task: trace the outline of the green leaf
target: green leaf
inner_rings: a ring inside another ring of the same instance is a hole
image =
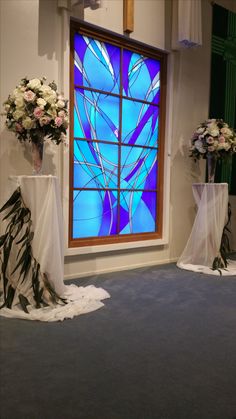
[[[6,301],[6,292],[8,281],[9,283],[8,279],[4,273],[3,275],[3,287],[4,297],[4,301]]]
[[[8,233],[5,234],[1,236],[0,237],[0,247],[3,245],[8,235]]]
[[[23,277],[22,282],[23,282],[27,275],[31,266],[31,262],[32,258],[31,259],[31,255],[29,252],[26,257],[23,264],[20,272],[20,277],[23,273]]]
[[[21,204],[21,200],[17,200],[13,207],[10,211],[3,219],[4,220],[5,220],[11,216],[11,215],[15,213],[18,208],[19,208]]]
[[[9,284],[6,300],[6,307],[10,309],[12,306],[13,301],[15,294],[15,289],[10,285]]]
[[[11,250],[13,239],[13,237],[12,236],[8,236],[8,240],[7,241],[4,245],[3,250],[3,256],[2,271],[4,275],[5,275],[8,263]]]
[[[29,252],[29,251],[28,247],[26,247],[20,259],[14,269],[11,274],[15,273],[17,269],[18,269],[21,264],[23,264],[23,263]],[[31,247],[30,245],[29,247]]]
[[[29,305],[30,304],[28,300],[24,295],[20,294],[19,295],[19,301],[22,308],[24,312],[28,314],[29,313],[27,309],[27,305]]]
[[[29,233],[29,229],[27,226],[25,233],[24,234],[19,241],[16,242],[16,244],[20,244],[28,235]]]
[[[19,214],[18,221],[22,220],[23,219],[24,219],[24,223],[26,223],[30,220],[31,214],[30,210],[27,208],[21,208],[21,210]],[[26,220],[25,218],[28,214],[29,216]]]
[[[14,204],[18,199],[21,195],[20,188],[17,188],[8,200],[3,206],[0,210],[1,213],[3,211]]]
[[[14,235],[14,240],[16,238],[22,229],[24,222],[23,224],[23,220],[20,221],[15,234]]]

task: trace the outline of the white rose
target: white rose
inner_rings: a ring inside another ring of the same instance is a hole
[[[65,118],[66,115],[64,111],[62,110],[58,112],[58,116],[62,118]]]
[[[13,114],[13,116],[15,120],[19,120],[20,118],[24,116],[24,112],[21,110],[16,110]]]
[[[221,133],[226,137],[230,137],[232,134],[232,132],[229,128],[225,127],[221,129]]]
[[[15,102],[14,102],[17,107],[19,108],[23,108],[24,106],[24,100],[23,95],[18,95],[15,100]]]
[[[60,99],[57,103],[57,107],[60,108],[64,108],[65,106],[65,102],[61,100]]]
[[[197,142],[196,140],[194,144],[196,149],[199,150],[201,147],[202,149],[202,141],[201,140],[197,140]]]
[[[57,115],[57,113],[55,109],[51,108],[47,110],[47,114],[52,118],[54,119]]]
[[[32,79],[32,81],[31,79],[27,85],[28,88],[32,89],[36,89],[36,90],[40,88],[41,87],[41,83],[39,79]]]
[[[206,122],[209,124],[207,125],[213,124],[214,123],[215,125],[216,119],[208,119]]]
[[[37,104],[40,108],[44,108],[45,104],[46,106],[46,101],[42,98],[38,98],[37,100]]]
[[[47,102],[50,104],[54,104],[56,99],[54,95],[50,95],[45,97]]]
[[[196,132],[199,134],[202,134],[205,130],[205,128],[203,127],[199,127],[201,128],[198,128]]]
[[[8,112],[10,108],[10,105],[9,104],[5,104],[4,107],[6,112]]]
[[[231,144],[227,143],[224,143],[225,147],[226,152],[227,151],[231,148]]]
[[[216,126],[210,127],[210,125],[207,129],[208,133],[212,136],[215,137],[219,135],[219,130]]]
[[[23,127],[26,129],[31,129],[34,125],[34,121],[32,121],[30,117],[26,117],[22,122]]]
[[[50,86],[46,85],[41,85],[40,90],[39,88],[40,92],[42,92],[43,94],[50,93],[51,93],[52,89],[51,90]]]
[[[13,92],[13,97],[14,99],[17,98],[18,95],[21,94],[21,89],[18,87],[14,89]]]

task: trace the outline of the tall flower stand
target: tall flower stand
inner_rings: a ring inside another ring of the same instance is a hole
[[[216,258],[220,258],[220,248],[223,231],[228,219],[228,183],[195,183],[192,187],[194,198],[198,208],[196,216],[189,239],[184,250],[177,263],[177,267],[184,269],[207,274],[220,275],[236,275],[236,261],[227,260],[227,266],[217,269],[213,269],[213,265]]]
[[[0,305],[0,315],[7,317],[14,317],[32,320],[55,321],[73,317],[77,315],[93,311],[103,306],[102,300],[110,296],[103,288],[97,288],[92,285],[87,287],[79,287],[73,284],[66,286],[64,282],[64,244],[63,221],[60,193],[58,179],[54,176],[17,176],[10,179],[15,185],[15,191],[3,212],[5,216],[6,228],[5,233],[1,237],[1,257],[0,261],[1,277],[0,286],[2,290]],[[11,228],[17,218],[18,222],[17,227]]]

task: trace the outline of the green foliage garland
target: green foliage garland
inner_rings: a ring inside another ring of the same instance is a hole
[[[65,300],[58,296],[52,287],[45,273],[41,272],[39,263],[33,255],[31,243],[35,234],[31,230],[32,223],[30,210],[25,206],[19,186],[0,210],[0,212],[10,211],[2,218],[8,222],[5,232],[0,238],[0,278],[1,296],[0,294],[1,304],[0,309],[4,307],[12,308],[13,301],[16,294],[16,291],[23,282],[30,279],[33,292],[33,296],[35,303],[35,308],[41,308],[52,304],[54,305],[59,303],[66,304]],[[12,272],[8,274],[9,261],[13,245],[19,247],[16,259],[16,264]],[[26,296],[21,293],[18,294],[19,303],[24,312],[28,313],[27,307],[30,303]],[[18,270],[19,276],[17,285],[11,280],[11,276]]]
[[[212,270],[218,270],[221,276],[222,274],[221,270],[223,269],[226,270],[228,264],[227,259],[227,257],[231,250],[230,245],[228,234],[229,233],[231,233],[229,226],[231,218],[231,206],[229,202],[228,205],[228,220],[225,226],[224,227],[222,235],[220,247],[219,256],[215,257],[214,262],[213,260]]]

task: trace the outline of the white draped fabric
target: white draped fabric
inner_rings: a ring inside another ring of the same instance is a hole
[[[77,6],[83,5],[85,7],[91,7],[92,9],[100,7],[100,0],[57,0],[57,4],[59,9],[63,8],[71,11],[71,10]]]
[[[41,272],[46,273],[48,280],[58,295],[69,302],[65,305],[58,305],[54,307],[46,307],[38,309],[28,307],[30,313],[28,314],[23,311],[18,306],[13,304],[12,309],[4,308],[0,310],[0,316],[23,318],[33,320],[51,321],[62,320],[65,318],[72,318],[73,316],[93,311],[103,306],[102,300],[110,297],[108,293],[101,288],[97,288],[93,286],[83,287],[78,287],[74,285],[65,286],[64,281],[64,246],[63,219],[58,179],[54,176],[19,176],[11,179],[16,183],[16,187],[20,186],[21,192],[25,205],[31,210],[32,229],[34,236],[32,243],[32,250],[34,256],[40,264],[40,268]],[[17,291],[24,294],[34,306],[34,302],[32,294],[31,281],[25,281]],[[14,300],[17,300],[17,292]]]
[[[199,184],[193,184],[193,195],[198,208],[196,216],[192,230],[184,251],[178,261],[177,266],[184,269],[215,275],[220,275],[219,271],[211,269],[214,260],[219,254],[220,247],[223,230],[228,218],[228,183],[201,183]],[[221,270],[222,275],[236,275],[236,261],[229,260],[227,268]]]
[[[194,47],[202,45],[202,29],[201,0],[173,0],[172,21],[172,49],[176,49]]]

